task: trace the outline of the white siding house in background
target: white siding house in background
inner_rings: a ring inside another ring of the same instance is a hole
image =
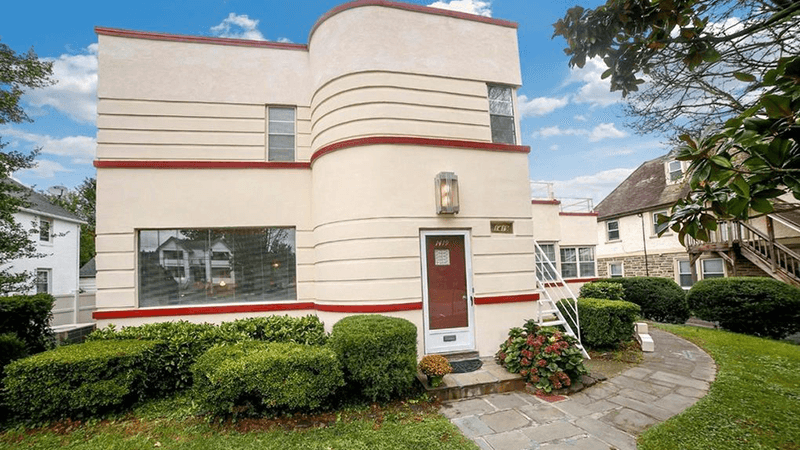
[[[85,302],[83,310],[76,317],[73,306],[77,297],[79,289],[78,275],[80,240],[80,225],[84,222],[68,211],[51,203],[42,195],[14,181],[9,180],[25,190],[26,200],[29,204],[14,215],[16,221],[26,229],[37,230],[32,232],[30,237],[36,244],[36,248],[41,257],[19,259],[9,264],[14,272],[27,272],[35,275],[35,285],[28,293],[46,292],[57,298],[53,311],[52,326],[92,321],[93,300]]]

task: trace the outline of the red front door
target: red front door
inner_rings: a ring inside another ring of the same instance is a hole
[[[426,238],[428,305],[429,329],[438,330],[456,328],[465,328],[469,326],[469,319],[467,281],[464,240],[464,235],[430,235]]]

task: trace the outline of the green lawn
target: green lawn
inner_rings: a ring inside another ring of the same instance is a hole
[[[716,330],[682,326],[656,325],[661,328],[692,341],[708,352],[718,365],[717,377],[708,395],[683,413],[646,431],[639,439],[639,450],[726,449],[765,449],[800,450],[800,346]]]
[[[423,402],[412,404],[397,404],[381,408],[373,407],[352,408],[342,412],[311,416],[284,417],[277,420],[247,420],[219,425],[210,424],[195,415],[195,409],[187,395],[182,395],[173,399],[150,402],[139,407],[126,417],[80,424],[58,423],[45,428],[30,430],[13,430],[0,434],[0,449],[52,449],[56,448],[109,450],[116,449],[272,449],[281,450],[298,449],[341,450],[380,449],[478,449],[475,445],[461,434],[455,426],[436,412],[436,406]],[[293,429],[296,424],[308,428]]]

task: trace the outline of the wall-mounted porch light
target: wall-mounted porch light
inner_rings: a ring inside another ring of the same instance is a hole
[[[459,212],[459,203],[458,180],[457,175],[451,172],[440,172],[435,179],[437,214],[455,214]]]

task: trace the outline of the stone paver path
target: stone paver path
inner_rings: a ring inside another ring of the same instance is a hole
[[[650,330],[657,351],[645,354],[641,364],[605,381],[570,396],[566,400],[550,403],[525,392],[494,394],[463,400],[444,403],[440,411],[483,449],[494,450],[540,449],[545,450],[572,449],[600,450],[607,449],[627,450],[636,448],[636,436],[646,428],[681,412],[706,394],[716,374],[716,367],[712,358],[695,345],[683,339],[659,330]]]

